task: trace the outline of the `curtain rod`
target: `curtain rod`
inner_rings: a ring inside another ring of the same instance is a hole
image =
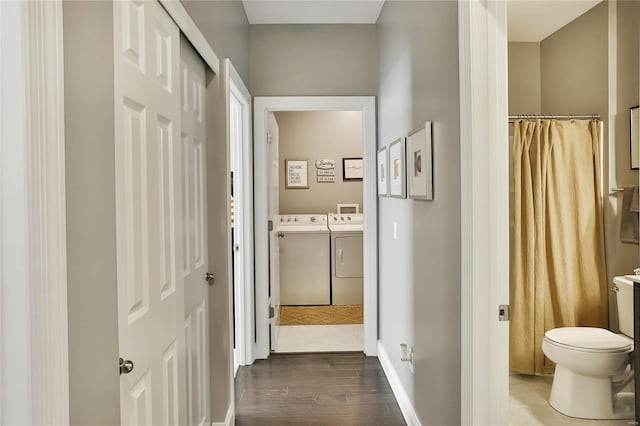
[[[510,123],[511,123],[517,120],[526,119],[556,119],[560,120],[581,119],[596,119],[600,120],[601,118],[600,114],[584,115],[544,115],[526,114],[521,115],[510,115],[508,118]]]

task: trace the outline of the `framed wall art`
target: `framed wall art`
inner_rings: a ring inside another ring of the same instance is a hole
[[[362,158],[343,158],[343,181],[362,181],[363,177],[364,167]]]
[[[387,147],[383,147],[377,151],[377,178],[378,196],[389,196],[388,179],[388,166]]]
[[[309,189],[308,178],[308,160],[304,159],[285,159],[285,189]]]
[[[630,159],[631,169],[636,170],[640,169],[640,109],[639,105],[634,107],[630,108]]]
[[[433,160],[432,153],[433,149],[432,140],[432,122],[426,122],[424,126],[414,130],[408,135],[406,144],[407,156],[407,189],[408,197],[417,200],[433,200]]]
[[[388,150],[389,148],[389,196],[397,198],[406,198],[406,182],[405,159],[405,138],[399,138],[390,144]]]

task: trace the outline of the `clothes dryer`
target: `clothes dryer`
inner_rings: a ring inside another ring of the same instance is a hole
[[[331,235],[331,262],[332,270],[331,283],[332,305],[358,305],[363,303],[363,214],[329,214],[328,218]]]

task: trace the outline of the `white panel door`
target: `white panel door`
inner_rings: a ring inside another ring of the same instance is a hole
[[[133,362],[133,371],[121,375],[121,419],[123,425],[170,425],[185,424],[187,420],[183,322],[184,316],[184,292],[182,268],[182,225],[180,203],[181,166],[180,161],[180,140],[179,29],[156,1],[114,1],[115,155],[119,347],[121,356]]]
[[[184,232],[182,242],[181,274],[184,278],[185,288],[185,314],[184,323],[186,340],[187,366],[188,425],[204,425],[210,423],[209,372],[209,351],[208,286],[204,277],[207,272],[207,254],[205,148],[205,122],[204,99],[205,67],[204,62],[185,38],[181,37],[180,81],[181,85],[181,142],[180,146],[183,172],[181,183],[181,203]]]
[[[274,113],[268,112],[268,151],[270,166],[268,173],[268,218],[275,226],[279,213],[279,128]],[[276,349],[279,330],[280,286],[279,255],[279,239],[276,232],[272,231],[269,234],[269,248],[270,267],[269,288],[269,304],[274,310],[274,315],[270,320],[270,337],[271,343],[270,347],[272,351]]]

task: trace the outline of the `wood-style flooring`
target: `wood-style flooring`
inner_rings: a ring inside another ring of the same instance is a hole
[[[254,365],[239,368],[236,378],[236,426],[315,425],[334,425],[339,426],[362,425],[380,426],[405,425],[404,419],[377,357],[367,357],[360,353],[321,353],[315,354],[274,354],[267,360],[256,361]]]

